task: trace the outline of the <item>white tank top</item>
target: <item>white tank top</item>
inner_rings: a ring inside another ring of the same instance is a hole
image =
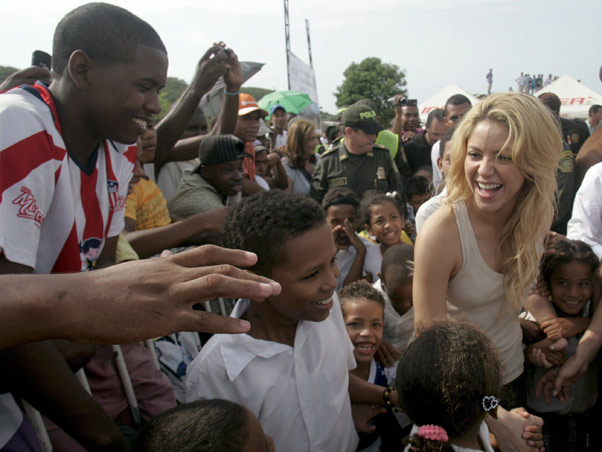
[[[449,317],[469,321],[483,329],[497,347],[502,364],[503,374],[503,384],[508,384],[522,374],[524,359],[522,345],[522,333],[519,322],[517,310],[511,308],[510,304],[507,300],[504,285],[504,275],[493,271],[485,262],[480,253],[472,225],[469,218],[467,209],[464,201],[460,201],[453,205],[453,209],[458,227],[462,251],[462,266],[459,272],[449,283],[447,295],[447,309]]]

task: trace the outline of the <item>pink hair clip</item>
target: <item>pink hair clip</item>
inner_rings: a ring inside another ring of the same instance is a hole
[[[442,427],[434,425],[422,425],[418,430],[417,434],[423,438],[436,441],[447,442],[449,438],[445,429]]]

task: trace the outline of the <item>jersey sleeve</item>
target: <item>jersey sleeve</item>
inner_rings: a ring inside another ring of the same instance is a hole
[[[137,150],[136,146],[129,146],[123,151],[117,154],[117,158],[113,157],[114,166],[114,171],[118,181],[118,190],[117,199],[122,200],[122,204],[116,206],[114,210],[108,230],[107,237],[113,237],[117,236],[123,231],[125,224],[125,214],[129,183],[133,175],[135,158]]]
[[[20,95],[12,93],[0,94],[0,251],[9,261],[35,268],[41,228],[52,202],[55,189],[55,181],[59,175],[65,152],[55,146],[52,134],[47,128],[52,125],[50,113],[45,115],[46,106],[41,104],[42,109],[36,105],[37,99],[26,100],[28,94]]]

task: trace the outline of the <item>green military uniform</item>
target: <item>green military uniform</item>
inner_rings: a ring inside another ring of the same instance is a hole
[[[398,170],[388,150],[378,146],[374,146],[371,152],[361,155],[350,154],[345,145],[343,139],[329,150],[323,153],[311,181],[310,195],[320,203],[329,189],[339,187],[345,187],[352,190],[361,197],[368,190],[378,190],[384,192],[396,191],[401,194],[402,186]]]

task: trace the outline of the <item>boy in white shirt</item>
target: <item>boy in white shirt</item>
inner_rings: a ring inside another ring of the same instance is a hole
[[[241,335],[216,335],[208,342],[188,368],[187,401],[209,398],[222,398],[242,404],[257,416],[267,434],[273,437],[276,450],[299,451],[355,451],[358,440],[352,416],[350,394],[354,402],[375,405],[383,402],[383,389],[348,374],[355,366],[352,346],[346,332],[338,299],[334,291],[337,285],[338,270],[335,259],[336,252],[331,231],[325,221],[324,213],[313,199],[300,195],[271,191],[257,194],[246,199],[230,213],[224,229],[224,245],[258,253],[258,263],[249,270],[257,274],[270,275],[283,286],[280,295],[263,300],[239,300],[232,315],[251,322],[251,332]],[[396,394],[391,394],[390,401],[396,401]],[[375,408],[374,415],[383,409]]]

